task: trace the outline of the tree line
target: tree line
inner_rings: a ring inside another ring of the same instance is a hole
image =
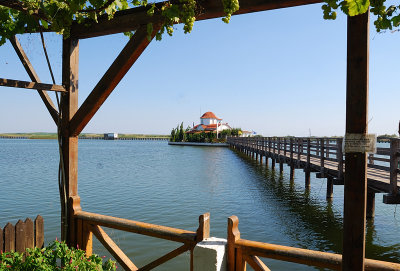
[[[212,131],[207,133],[203,131],[196,133],[187,133],[192,129],[188,126],[185,130],[183,127],[183,121],[181,124],[171,130],[170,139],[171,142],[190,142],[209,143],[226,142],[226,138],[229,136],[241,136],[242,132],[241,128],[234,128],[220,131],[218,134],[218,139],[216,132]]]

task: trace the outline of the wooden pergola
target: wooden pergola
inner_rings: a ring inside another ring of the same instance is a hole
[[[100,18],[98,23],[94,23],[89,26],[74,24],[71,29],[70,37],[63,40],[62,59],[62,85],[42,84],[16,37],[10,40],[32,82],[1,79],[0,85],[36,89],[57,125],[59,118],[59,113],[46,91],[57,91],[61,93],[60,110],[61,119],[59,129],[62,140],[62,152],[68,204],[68,225],[61,225],[67,229],[67,235],[62,237],[71,245],[78,244],[90,252],[89,242],[92,233],[106,239],[99,228],[86,229],[85,220],[97,221],[101,225],[109,225],[113,223],[100,215],[89,214],[81,210],[78,188],[78,136],[139,57],[150,43],[146,27],[149,22],[154,24],[152,39],[160,28],[163,17],[157,12],[152,16],[147,15],[148,6],[117,12],[112,20]],[[364,14],[348,18],[347,41],[346,134],[355,134],[366,135],[368,130],[367,118],[368,114],[368,70],[369,48],[369,11]],[[345,187],[344,196],[344,218],[342,270],[364,270],[366,199],[367,188],[366,171],[366,152],[346,153]],[[78,107],[79,49],[79,40],[135,30],[134,34],[80,107]],[[236,14],[240,14],[320,3],[322,0],[240,0],[240,9]],[[202,12],[196,16],[196,20],[205,20],[224,16],[222,3],[218,0],[197,0]],[[0,0],[0,5],[16,9],[24,10],[19,1]],[[207,236],[203,218],[203,227],[198,227],[202,237]],[[125,264],[125,268],[134,270],[130,264]],[[159,233],[152,232],[151,236],[159,236]],[[122,223],[119,228],[128,229]],[[40,11],[33,15],[40,16]],[[163,2],[155,5],[162,6]],[[129,231],[135,232],[131,227]]]

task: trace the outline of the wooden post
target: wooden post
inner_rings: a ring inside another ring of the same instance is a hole
[[[283,172],[283,159],[280,159],[279,164],[280,170],[280,174],[284,173]]]
[[[398,194],[398,189],[397,174],[398,168],[399,158],[398,154],[400,145],[399,143],[400,141],[397,139],[391,139],[390,150],[390,185],[391,189],[390,192],[391,196],[396,197]]]
[[[235,271],[236,259],[236,255],[235,242],[240,239],[240,233],[238,227],[239,220],[238,220],[237,216],[232,216],[228,218],[227,237],[227,263],[228,271]]]
[[[369,188],[367,190],[367,196],[366,215],[366,219],[373,219],[375,215],[375,192],[373,189]]]
[[[78,195],[78,183],[77,179],[78,167],[78,136],[70,136],[70,121],[78,109],[78,77],[79,55],[79,40],[69,39],[63,39],[63,48],[62,81],[68,93],[62,93],[61,100],[62,121],[61,125],[62,145],[64,174],[66,185],[66,192],[68,201],[67,216],[68,225],[62,224],[62,240],[65,240],[69,246],[76,246],[73,212],[75,208],[80,208],[80,206],[72,206],[71,204],[70,198]]]
[[[307,140],[307,154],[306,152],[307,158],[305,172],[305,188],[308,189],[310,188],[310,173],[311,169],[310,168],[311,150],[311,140],[309,137]]]
[[[329,200],[333,198],[333,178],[330,176],[328,176],[327,179],[327,186],[326,199]]]
[[[323,175],[324,173],[324,169],[325,153],[324,149],[325,149],[324,139],[323,138],[319,139],[321,140],[320,151],[320,171]]]
[[[368,132],[368,96],[369,42],[369,10],[364,14],[352,17],[348,16],[347,41],[347,74],[346,97],[346,133],[366,135]],[[344,196],[344,214],[343,237],[343,252],[342,271],[355,271],[364,270],[365,246],[365,229],[367,180],[367,160],[366,153],[357,152],[355,153],[346,153],[345,158],[346,168],[345,173]]]
[[[339,139],[337,139],[337,151],[338,169],[338,178],[339,180],[343,180],[343,171],[344,167],[343,166],[343,153],[342,149],[343,143],[343,139],[341,138]]]
[[[274,156],[272,157],[271,158],[271,163],[272,163],[271,167],[274,171],[275,170],[275,166],[276,160]]]

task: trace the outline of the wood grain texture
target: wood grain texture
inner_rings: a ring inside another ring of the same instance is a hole
[[[16,251],[21,253],[25,251],[26,247],[25,240],[25,223],[21,220],[19,220],[15,226],[15,251]]]
[[[92,225],[91,230],[96,237],[110,253],[122,267],[126,270],[130,270],[134,271],[139,269],[136,266],[123,252],[114,242],[105,232],[101,227],[96,225]]]
[[[65,88],[62,86],[58,85],[41,83],[24,81],[20,80],[14,80],[10,79],[0,78],[0,86],[29,89],[42,90],[53,91],[62,92],[66,92]]]
[[[75,115],[71,120],[69,132],[71,136],[78,136],[79,134],[84,128],[122,79],[139,57],[146,48],[150,42],[147,32],[146,27],[142,27],[137,30],[134,35],[123,49],[109,68],[97,84],[83,103]],[[159,28],[154,27],[153,37],[158,29]]]
[[[42,216],[38,215],[35,220],[34,222],[35,224],[35,246],[39,248],[43,248],[44,246],[44,220]]]
[[[7,224],[4,228],[4,251],[7,252],[15,251],[15,228],[11,223],[7,223]]]

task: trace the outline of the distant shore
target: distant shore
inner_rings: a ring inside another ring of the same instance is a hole
[[[37,133],[6,133],[0,134],[0,138],[21,139],[57,139],[57,134],[55,133],[45,133],[39,132]],[[118,134],[118,139],[123,140],[130,140],[139,139],[137,140],[144,139],[165,140],[169,139],[169,135],[164,135],[142,134]],[[85,133],[79,135],[80,140],[81,139],[102,139],[104,138],[104,134]]]

